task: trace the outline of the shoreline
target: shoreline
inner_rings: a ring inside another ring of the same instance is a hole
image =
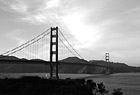
[[[0,73],[0,78],[19,78],[23,76],[37,76],[45,78],[49,78],[50,77],[49,73]],[[107,76],[104,74],[70,74],[60,73],[59,76],[60,79],[64,79],[69,78],[74,79],[78,78],[79,79],[85,79],[94,77]]]

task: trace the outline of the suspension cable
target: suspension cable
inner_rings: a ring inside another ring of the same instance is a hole
[[[10,51],[11,52],[17,49],[23,47],[21,46],[27,47],[23,45],[25,45],[33,41],[43,35],[48,31],[49,31],[50,28],[48,29],[39,35],[35,37],[29,41],[28,41],[25,43],[13,49],[1,54],[1,55],[5,55],[6,53],[8,55],[13,54],[12,52],[11,54]],[[28,44],[27,46],[29,46]],[[10,53],[10,54],[9,54],[7,53]],[[48,34],[48,33],[47,32],[47,34]],[[36,41],[35,40],[35,42],[36,42]]]
[[[59,36],[58,37],[60,40],[70,52],[76,57],[76,56],[68,47]]]
[[[66,38],[63,34],[59,28],[59,31],[60,33],[69,45],[75,52],[77,55],[83,59],[84,59],[73,47]]]
[[[46,36],[51,32],[49,32],[40,38],[29,44],[19,49],[8,54],[7,53],[7,57],[9,55],[11,55],[27,47],[33,44]]]

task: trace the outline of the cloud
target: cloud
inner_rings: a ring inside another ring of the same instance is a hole
[[[51,8],[56,7],[59,5],[60,1],[61,0],[48,0],[50,1],[46,2],[46,7],[47,9]]]
[[[17,42],[17,46],[18,46],[25,43],[27,41],[20,36],[22,32],[21,30],[14,30],[10,32],[8,32],[7,36],[12,39],[16,41]]]
[[[19,20],[23,20],[21,21],[26,22],[36,25],[37,25],[49,23],[53,23],[57,22],[58,18],[59,20],[58,12],[54,10],[51,10],[51,8],[54,8],[58,6],[60,1],[61,0],[53,0],[45,1],[41,0],[37,1],[39,0],[32,1],[20,0],[22,1],[16,0],[12,0],[15,2],[13,3],[12,1],[12,4],[8,3],[7,2],[7,6],[8,4],[12,12],[13,11],[19,13],[21,13],[20,17],[16,18]],[[38,5],[39,3],[40,5],[40,6]]]
[[[17,4],[13,4],[10,6],[12,10],[17,11],[15,12],[23,13],[23,14],[27,12],[28,6],[23,2],[18,0]]]
[[[9,0],[11,1],[7,0],[1,0],[1,4],[2,3],[7,6],[3,6],[2,9],[6,10],[4,11],[14,12],[23,13],[23,14],[27,12],[28,8],[27,4],[23,1],[25,0]]]
[[[80,42],[79,43],[78,45],[75,45],[75,48],[79,49],[80,48],[84,48],[89,47],[93,44],[97,42],[97,41],[100,37],[99,33],[98,35],[99,30],[97,29],[96,25],[94,26],[86,25],[84,20],[86,19],[88,15],[88,11],[80,7],[73,5],[73,8],[68,6],[71,6],[71,2],[67,2],[67,4],[65,7],[66,2],[60,3],[62,1],[58,0],[50,0],[45,2],[46,4],[46,6],[41,7],[34,12],[35,11],[29,11],[30,6],[26,6],[28,7],[24,13],[25,16],[21,18],[18,19],[31,23],[35,25],[44,24],[54,24],[54,25],[58,24],[63,26],[67,26],[65,27],[69,29],[67,29],[63,30],[66,31],[68,30],[70,34],[74,35],[75,39]],[[16,10],[18,13],[20,9],[12,8],[15,10]],[[17,7],[19,6],[13,5]],[[27,5],[26,3],[25,5]],[[53,11],[52,9],[53,7]],[[24,7],[23,8],[24,10]]]
[[[68,14],[62,18],[62,20],[64,24],[65,25],[66,25],[69,31],[73,36],[74,34],[74,37],[82,44],[80,44],[74,47],[79,48],[83,48],[90,47],[90,46],[98,41],[100,37],[100,35],[98,35],[99,30],[97,30],[99,29],[95,26],[86,25],[84,21],[86,18],[86,14],[85,16],[83,11],[81,12],[75,11],[77,12],[73,13],[75,12]]]
[[[72,44],[73,44],[77,43],[78,44],[73,46],[77,49],[86,48],[88,48],[97,43],[101,36],[101,32],[99,31],[103,30],[99,28],[98,25],[94,24],[95,25],[89,25],[86,20],[88,20],[88,17],[90,14],[88,10],[89,9],[85,9],[79,6],[75,6],[78,4],[72,5],[70,4],[75,2],[71,1],[64,2],[63,3],[59,0],[50,0],[45,2],[46,5],[41,7],[35,11],[28,11],[29,10],[29,6],[27,11],[26,13],[25,11],[25,16],[21,18],[19,18],[20,20],[25,21],[32,24],[36,25],[45,24],[50,24],[54,25],[59,24],[57,25],[62,26],[66,28],[61,31],[68,31],[67,33],[71,34],[77,41],[73,42]]]
[[[98,58],[106,52],[110,52],[112,57],[113,55],[115,61],[115,56],[119,57],[120,57],[120,60],[126,59],[126,60],[131,58],[125,56],[129,55],[129,51],[135,55],[139,55],[139,45],[137,41],[138,41],[140,37],[139,34],[140,29],[139,26],[140,22],[139,17],[140,16],[139,11],[140,11],[139,4],[140,4],[139,0],[118,0],[114,1],[110,0],[103,1],[105,0],[88,0],[90,1],[84,0],[71,0],[18,0],[1,0],[0,2],[4,2],[2,3],[8,6],[7,7],[2,9],[8,10],[8,12],[10,12],[14,14],[18,14],[18,17],[16,17],[20,22],[25,23],[25,22],[29,24],[34,27],[34,25],[38,25],[38,27],[42,27],[44,25],[48,25],[53,26],[58,25],[63,33],[67,35],[68,39],[73,46],[89,59],[93,57]],[[24,41],[25,40],[20,38],[19,34],[16,34],[11,36],[19,43],[23,43]],[[94,56],[89,56],[89,55],[93,55]],[[3,4],[2,7],[4,7]]]
[[[46,23],[48,20],[45,16],[45,15],[38,13],[40,14],[34,15],[30,14],[25,17],[19,18],[20,20],[25,21],[27,22],[35,25],[42,24]]]

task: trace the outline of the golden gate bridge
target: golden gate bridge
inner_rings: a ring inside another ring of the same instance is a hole
[[[27,42],[23,44],[0,55],[0,64],[19,64],[17,63],[24,64],[41,64],[50,65],[50,78],[54,78],[58,79],[59,78],[58,73],[58,65],[70,64],[71,65],[85,65],[96,66],[108,68],[109,67],[99,65],[91,64],[87,62],[83,63],[75,63],[63,62],[60,60],[70,57],[77,57],[80,59],[84,59],[74,48],[72,44],[70,44],[70,43],[58,27],[51,27],[39,35]],[[4,58],[8,56],[12,56],[18,58],[22,59],[20,60],[8,60]],[[37,59],[35,60],[30,60],[32,59]],[[27,59],[29,60],[24,60]],[[39,61],[36,61],[37,60]]]

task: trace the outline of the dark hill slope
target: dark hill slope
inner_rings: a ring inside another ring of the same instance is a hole
[[[83,63],[86,64],[92,64],[87,61],[83,59],[80,59],[76,57],[69,57],[60,61],[65,62],[71,63],[75,64],[73,63],[78,63],[78,65],[67,65],[61,66],[60,72],[67,73],[84,73],[91,74],[100,73],[104,73],[105,68],[101,67],[92,66],[88,65],[82,65]]]
[[[119,73],[132,72],[140,72],[140,67],[129,66],[124,63],[120,63],[108,62],[103,61],[91,60],[92,61],[88,61],[92,64],[96,64],[104,66],[107,66],[111,68],[111,72],[114,73]]]
[[[72,63],[72,64],[76,63],[79,65],[73,65],[69,64],[63,65],[59,65],[59,73],[86,73],[90,74],[99,73],[105,73],[105,70],[107,70],[103,67],[94,66],[80,65],[81,64],[92,64],[110,67],[111,68],[111,72],[114,73],[132,72],[140,72],[140,67],[135,67],[129,66],[123,63],[118,63],[108,62],[108,63],[104,61],[97,60],[93,60],[89,61],[89,62],[83,59],[80,59],[76,57],[71,57],[61,60],[61,62],[65,62]],[[20,64],[0,64],[0,73],[42,73],[40,72],[44,73],[48,73],[50,71],[50,67],[49,65],[37,64],[22,64],[18,63]],[[16,57],[12,56],[2,56],[1,55],[0,60],[24,60],[29,61],[26,59],[20,59]],[[38,61],[42,61],[44,60],[36,59],[31,59],[34,61],[40,62]]]
[[[60,61],[64,62],[75,63],[87,63],[88,65],[88,61],[84,60],[85,59],[80,59],[76,57],[69,57]]]

